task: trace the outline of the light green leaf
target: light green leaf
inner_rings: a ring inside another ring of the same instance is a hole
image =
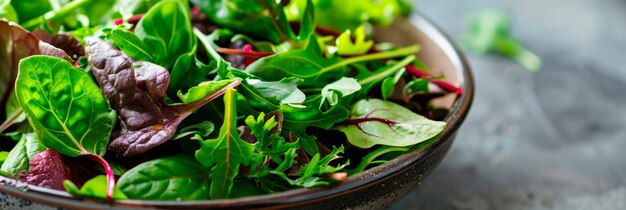
[[[105,189],[107,185],[107,178],[103,175],[99,175],[87,181],[80,189],[73,183],[69,180],[64,180],[63,184],[66,191],[74,196],[79,197],[85,197],[102,199],[106,199],[106,194]],[[128,199],[127,197],[119,188],[115,187],[113,197],[113,199],[118,199],[122,200],[124,199]]]
[[[108,103],[91,77],[82,69],[74,68],[70,62],[58,58],[46,56],[32,56],[21,60],[16,85],[17,98],[27,116],[37,135],[45,146],[72,157],[88,154],[95,154],[102,156],[106,151],[112,129],[115,123],[116,115],[115,111],[109,108]]]
[[[276,105],[285,104],[299,104],[304,102],[306,98],[305,94],[297,87],[303,80],[298,78],[288,77],[276,82],[267,82],[255,79],[246,79],[243,85],[247,87],[246,92],[248,91],[254,94],[258,95],[271,103]]]
[[[251,160],[254,149],[252,145],[240,138],[237,129],[237,118],[235,95],[233,89],[228,89],[224,97],[225,108],[224,115],[224,121],[220,131],[219,137],[215,139],[205,140],[201,143],[201,147],[195,154],[196,158],[203,166],[211,169],[211,176],[212,180],[210,192],[210,197],[213,199],[230,197],[235,177],[237,176],[242,165],[249,165]]]
[[[189,89],[188,92],[183,94],[182,91],[178,91],[178,96],[184,104],[189,104],[205,99],[209,95],[213,94],[221,90],[233,82],[233,80],[222,80],[220,81],[209,81],[203,82]]]
[[[322,106],[326,99],[330,104],[332,106],[336,105],[339,101],[341,97],[345,97],[355,93],[361,90],[361,85],[353,78],[344,77],[336,81],[327,85],[322,89],[321,94],[324,98],[321,103]]]
[[[354,104],[350,114],[351,118],[335,128],[336,129],[346,134],[349,142],[353,145],[362,148],[369,148],[375,145],[383,145],[401,147],[414,145],[435,138],[442,133],[446,126],[446,122],[433,121],[415,113],[400,105],[378,99],[364,99]]]
[[[127,172],[119,179],[118,186],[129,198],[134,199],[157,200],[208,200],[211,181],[211,177],[210,172],[201,165],[194,158],[184,155],[167,157],[145,162],[135,167]]]
[[[338,37],[336,41],[337,51],[340,55],[348,56],[361,55],[367,53],[371,48],[374,44],[374,41],[372,40],[365,41],[366,37],[365,33],[365,29],[362,25],[355,30],[355,42],[352,41],[352,34],[351,30],[347,30]]]

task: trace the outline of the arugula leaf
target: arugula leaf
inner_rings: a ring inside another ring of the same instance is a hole
[[[471,16],[471,23],[469,31],[462,39],[464,46],[470,50],[480,54],[484,54],[490,52],[498,53],[508,57],[516,61],[529,70],[535,72],[540,70],[542,65],[541,59],[534,53],[522,45],[518,40],[514,39],[510,33],[511,27],[511,19],[505,12],[498,10],[489,10],[478,14]]]
[[[355,30],[355,42],[352,41],[352,33],[350,29],[341,34],[336,40],[337,52],[340,55],[348,56],[361,55],[367,53],[371,49],[374,44],[374,40],[365,41],[366,37],[365,33],[365,29],[362,25]]]
[[[322,89],[321,94],[324,98],[321,104],[322,106],[327,99],[331,106],[334,106],[340,102],[340,98],[348,96],[357,92],[361,89],[361,85],[353,78],[344,77],[339,80],[334,82],[327,85]]]
[[[109,149],[116,154],[125,157],[137,156],[167,141],[174,135],[179,124],[192,113],[224,93],[226,89],[238,86],[241,82],[237,81],[222,84],[223,86],[206,93],[201,99],[195,102],[182,105],[167,105],[164,98],[169,85],[169,72],[164,68],[148,62],[136,62],[101,39],[87,39],[87,50],[92,71],[103,92],[114,109],[119,111],[120,125],[123,133],[111,141]],[[189,95],[190,100],[195,100],[197,96],[192,90]]]
[[[151,51],[152,49],[141,40],[138,36],[133,33],[123,29],[114,29],[111,33],[111,37],[115,45],[119,47],[123,52],[127,54],[131,57],[137,60],[146,61],[154,61],[154,56]]]
[[[245,121],[256,141],[254,144],[255,152],[252,165],[251,170],[248,176],[262,177],[263,176],[269,175],[269,173],[281,173],[293,166],[296,162],[295,157],[298,146],[298,142],[287,142],[280,134],[281,130],[275,116],[268,119],[264,113],[260,113],[256,120],[254,116],[249,116]],[[277,164],[277,168],[270,171],[266,163],[265,165],[266,158],[270,158],[273,162]]]
[[[194,44],[189,8],[181,1],[177,0],[166,0],[158,3],[150,9],[137,25],[135,29],[135,34],[148,46],[150,46],[155,56],[155,63],[168,69],[172,68],[179,56],[192,51]]]
[[[334,147],[332,152],[323,158],[322,159],[319,153],[315,155],[311,158],[311,161],[299,169],[297,173],[298,178],[294,180],[287,177],[283,174],[276,174],[284,179],[294,186],[304,187],[308,188],[318,186],[325,186],[340,180],[333,179],[331,175],[330,178],[328,178],[322,175],[327,175],[339,172],[349,165],[349,161],[343,163],[336,166],[331,166],[331,162],[342,157],[338,155],[344,152],[343,144],[340,148]]]
[[[135,167],[124,174],[119,180],[118,186],[130,199],[161,200],[204,200],[209,199],[209,194],[211,182],[211,173],[201,165],[193,158],[186,155],[175,156],[167,157],[145,162]]]
[[[234,90],[229,88],[226,92],[224,96],[225,109],[224,113],[225,115],[223,124],[221,128],[219,138],[207,140],[202,140],[201,147],[195,154],[196,158],[203,166],[211,169],[211,175],[212,181],[210,191],[210,196],[212,199],[221,198],[229,198],[233,185],[234,179],[239,172],[240,166],[245,165],[249,165],[252,158],[252,154],[254,150],[253,146],[240,138],[237,129],[236,118],[237,114],[236,109],[236,101],[234,95]]]
[[[81,187],[76,186],[73,182],[69,180],[64,180],[63,185],[66,191],[76,197],[80,197],[85,198],[85,197],[102,199],[106,199],[106,194],[101,189],[106,188],[107,182],[107,178],[103,175],[99,175],[89,180]],[[115,187],[113,198],[116,199],[129,199],[119,188]]]
[[[335,127],[335,129],[345,133],[350,143],[355,146],[362,148],[369,148],[375,145],[383,145],[401,147],[413,145],[435,138],[442,133],[446,126],[445,122],[432,121],[411,111],[404,107],[391,102],[385,101],[378,99],[364,99],[354,104],[350,114],[351,118]]]
[[[45,150],[47,148],[42,145],[37,137],[34,133],[26,133],[22,135],[20,140],[14,148],[9,152],[7,157],[1,165],[0,171],[1,170],[7,173],[12,177],[16,177],[20,172],[25,171],[29,171],[29,164],[32,159],[39,153]]]

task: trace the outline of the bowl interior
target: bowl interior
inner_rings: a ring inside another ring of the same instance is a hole
[[[380,180],[400,171],[408,165],[417,162],[444,141],[447,141],[460,125],[468,111],[473,95],[473,86],[471,76],[467,64],[459,50],[436,28],[420,15],[414,15],[410,18],[405,20],[399,20],[389,28],[376,28],[377,38],[380,41],[390,42],[401,45],[421,44],[422,49],[418,54],[419,58],[431,68],[431,72],[435,75],[444,75],[447,80],[464,88],[464,95],[458,99],[454,94],[435,101],[438,105],[453,108],[446,120],[449,125],[442,135],[440,141],[429,147],[413,151],[385,164],[350,177],[345,181],[337,185],[328,188],[306,189],[299,189],[267,195],[226,200],[194,201],[177,202],[173,201],[142,201],[138,200],[118,201],[113,206],[74,199],[68,194],[64,192],[28,185],[0,176],[0,192],[31,201],[62,207],[82,209],[104,209],[134,207],[181,208],[197,208],[228,207],[232,208],[259,207],[291,207],[319,201],[329,196],[339,196],[343,193],[352,190],[365,188]]]

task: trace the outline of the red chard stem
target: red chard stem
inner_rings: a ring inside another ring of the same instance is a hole
[[[103,158],[97,155],[93,154],[87,154],[86,156],[90,159],[97,162],[104,168],[106,176],[107,181],[106,194],[106,199],[108,200],[112,200],[113,198],[114,191],[115,187],[115,180],[114,173],[108,162]]]

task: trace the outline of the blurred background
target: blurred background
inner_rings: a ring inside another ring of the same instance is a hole
[[[513,19],[512,34],[543,59],[544,68],[536,73],[531,73],[510,59],[495,55],[468,55],[476,79],[477,89],[473,107],[452,148],[442,163],[422,185],[396,204],[390,209],[626,209],[626,0],[413,0],[417,10],[429,18],[457,40],[468,30],[467,14],[493,8],[505,10]]]

